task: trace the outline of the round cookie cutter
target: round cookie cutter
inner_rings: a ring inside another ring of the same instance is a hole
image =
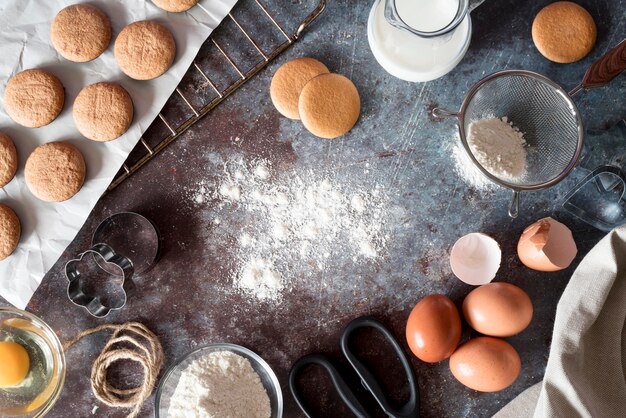
[[[69,282],[67,290],[68,297],[72,303],[83,307],[94,317],[105,317],[112,311],[125,307],[128,295],[134,290],[135,286],[132,279],[134,275],[147,272],[155,265],[159,258],[161,237],[157,227],[147,218],[135,212],[121,212],[106,218],[95,230],[92,239],[92,246],[65,265],[65,274]]]
[[[102,221],[94,232],[92,239],[92,246],[101,243],[105,243],[114,249],[116,253],[121,254],[130,259],[134,267],[134,274],[142,274],[153,268],[159,258],[161,237],[159,231],[151,220],[135,212],[120,212],[109,217]],[[99,263],[100,267],[111,274],[120,275],[118,271]]]

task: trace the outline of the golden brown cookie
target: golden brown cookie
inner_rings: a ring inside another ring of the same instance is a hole
[[[111,25],[107,16],[97,7],[87,4],[75,4],[62,9],[53,20],[50,33],[52,44],[60,55],[73,62],[86,62],[95,59],[105,51],[111,41]]]
[[[127,131],[133,119],[133,104],[130,96],[124,88],[116,84],[107,82],[100,82],[88,86],[82,89],[75,101],[73,107],[73,115],[76,126],[80,133],[91,140],[103,142],[110,141],[117,138]]]
[[[130,77],[137,80],[150,80],[158,77],[167,71],[172,64],[176,53],[176,46],[172,34],[165,26],[153,21],[144,20],[133,23],[127,26],[120,32],[115,41],[114,52],[117,63],[123,72]]]
[[[535,46],[544,57],[554,62],[561,63],[569,63],[577,61],[586,56],[595,45],[597,33],[595,23],[591,15],[582,7],[575,3],[564,1],[560,1],[551,4],[542,9],[534,19],[532,27],[532,36]]]
[[[188,10],[197,4],[199,0],[151,0],[155,5],[163,10],[170,12],[183,12]]]
[[[299,113],[304,126],[316,136],[329,139],[338,137],[346,133],[355,125],[360,113],[360,98],[357,90],[352,81],[342,75],[330,73],[320,75],[309,81],[302,90],[299,99]]]
[[[19,218],[13,210],[8,206],[4,204],[0,204],[0,260],[3,260],[13,253],[17,246],[18,245],[21,233],[21,226]]]
[[[272,102],[278,111],[283,115],[291,119],[299,120],[298,100],[303,87],[313,78],[319,75],[329,73],[328,68],[322,63],[312,58],[305,57],[292,60],[284,64],[277,70],[272,79],[270,87],[270,94]]]
[[[14,144],[11,138],[7,135],[1,132],[0,133],[0,187],[5,187],[15,175],[17,170],[18,164],[17,152]]]
[[[30,69],[18,73],[8,81],[4,92],[4,106],[7,113],[15,122],[23,126],[33,128],[47,125],[57,117],[63,108],[64,100],[64,87],[57,77],[43,70],[37,69]]]
[[[24,174],[26,183],[31,192],[39,199],[49,202],[60,202],[68,199],[78,192],[84,183],[86,170],[84,158],[79,150],[71,144],[64,142],[51,142],[39,146],[31,153],[26,162]]]

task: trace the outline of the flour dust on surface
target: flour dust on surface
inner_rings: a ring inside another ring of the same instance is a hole
[[[263,159],[247,159],[240,155],[226,160],[216,157],[207,165],[213,177],[197,184],[189,193],[189,199],[195,206],[202,207],[211,222],[227,234],[233,234],[236,266],[231,273],[234,289],[249,297],[273,303],[280,303],[284,292],[292,289],[294,277],[312,278],[325,272],[330,272],[339,263],[347,261],[375,260],[383,254],[388,237],[385,232],[385,213],[389,200],[385,188],[376,184],[372,185],[359,178],[348,179],[344,175],[340,181],[335,173],[320,174],[315,170],[274,171],[270,161]]]
[[[467,153],[460,141],[460,138],[456,137],[450,149],[451,155],[454,162],[454,169],[458,176],[468,185],[473,187],[480,192],[490,192],[496,189],[496,184],[483,174],[473,162]]]

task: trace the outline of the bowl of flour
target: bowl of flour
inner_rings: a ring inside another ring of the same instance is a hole
[[[166,372],[160,382],[156,394],[155,417],[173,418],[194,417],[203,418],[282,418],[283,400],[280,385],[276,376],[268,364],[259,356],[247,348],[233,344],[221,343],[204,346],[185,355]]]

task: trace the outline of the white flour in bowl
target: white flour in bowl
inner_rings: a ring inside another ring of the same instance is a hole
[[[248,359],[229,351],[218,351],[199,358],[193,361],[182,373],[170,401],[168,412],[168,418],[269,418],[271,414],[270,400],[258,374],[254,370]]]

